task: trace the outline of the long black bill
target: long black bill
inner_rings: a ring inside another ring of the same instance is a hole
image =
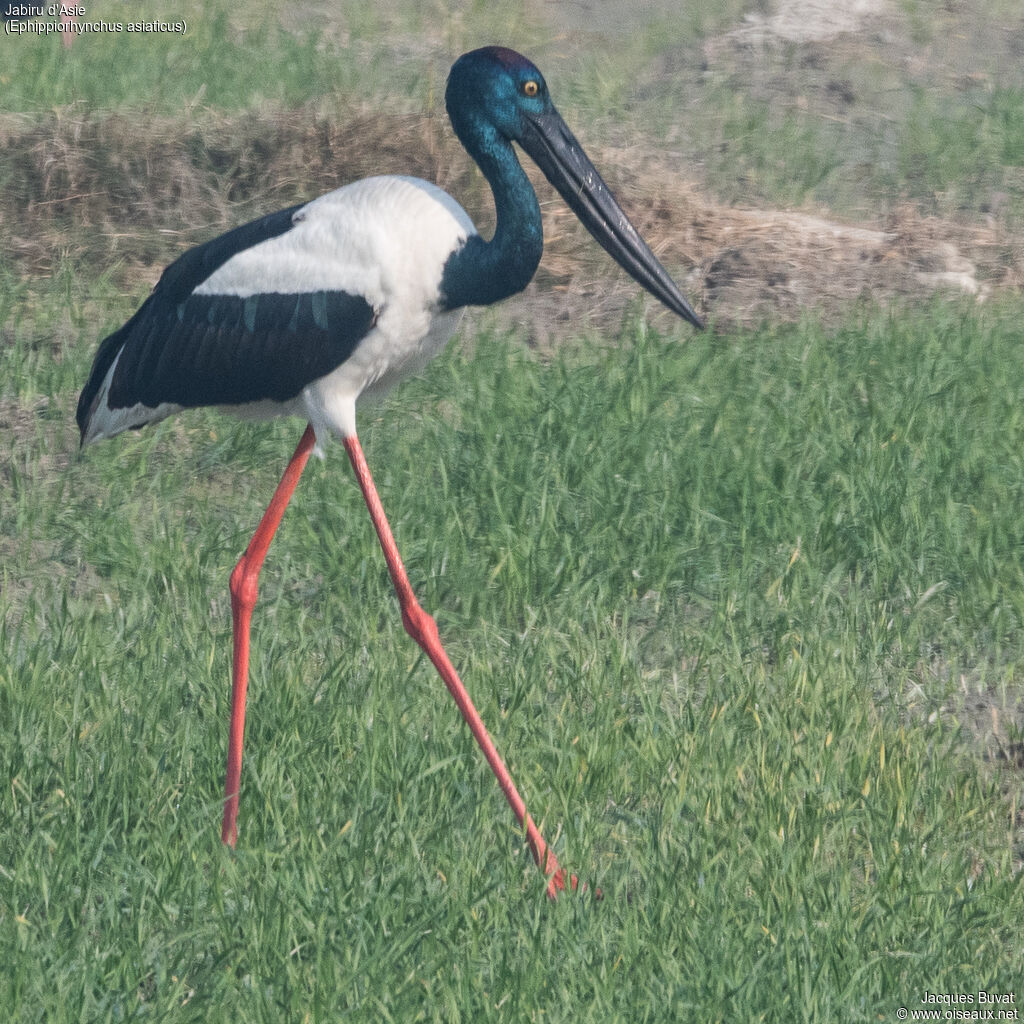
[[[521,144],[591,234],[627,273],[671,310],[699,329],[705,325],[623,211],[596,169],[557,111],[551,111],[528,119],[528,127],[519,140]]]

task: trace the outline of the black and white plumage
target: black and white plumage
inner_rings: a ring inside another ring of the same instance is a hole
[[[318,439],[354,434],[356,398],[382,390],[421,367],[441,349],[456,326],[460,307],[497,301],[526,287],[540,259],[542,246],[539,205],[509,142],[514,138],[530,153],[595,237],[630,274],[677,313],[699,327],[702,323],[633,227],[551,103],[539,71],[514,51],[489,48],[466,55],[454,66],[446,100],[454,126],[492,185],[499,222],[493,240],[483,241],[462,206],[435,185],[410,177],[388,176],[360,180],[304,204],[254,220],[189,251],[170,266],[135,316],[102,343],[77,410],[83,444],[151,423],[183,408],[207,405],[228,407],[243,415],[297,414],[311,421]],[[536,83],[536,96],[506,95],[518,80]],[[495,67],[508,73],[506,82],[493,77]]]
[[[438,187],[416,179],[396,176],[365,179],[304,204],[252,221],[188,252],[167,268],[153,292],[132,319],[101,344],[77,414],[84,444],[150,423],[187,407],[224,406],[246,416],[297,414],[311,421],[319,438],[354,433],[356,398],[382,389],[423,366],[448,340],[459,314],[443,310],[439,297],[441,267],[475,230],[465,212]]]
[[[498,221],[492,239],[483,240],[460,205],[435,185],[413,178],[390,175],[358,181],[309,202],[253,221],[189,251],[168,267],[136,315],[102,342],[77,407],[82,445],[152,423],[186,407],[220,406],[246,416],[301,415],[309,423],[261,523],[230,578],[235,642],[230,735],[222,839],[235,844],[248,671],[250,623],[263,559],[312,449],[332,435],[341,438],[363,492],[400,604],[404,626],[436,666],[494,773],[548,882],[549,896],[577,881],[565,873],[541,836],[439,639],[436,624],[415,599],[356,434],[356,400],[382,391],[423,366],[444,347],[465,306],[492,304],[523,289],[536,271],[543,249],[540,204],[512,148],[515,141],[530,155],[595,238],[632,277],[673,311],[699,328],[700,319],[628,219],[553,105],[543,78],[533,64],[514,51],[492,46],[463,55],[452,68],[445,98],[455,132],[491,184]]]

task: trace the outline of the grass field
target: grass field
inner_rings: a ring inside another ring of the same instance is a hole
[[[229,855],[217,839],[230,641],[225,579],[297,430],[247,426],[200,414],[91,451],[54,474],[51,453],[67,449],[68,425],[45,407],[20,437],[5,481],[3,743],[10,785],[3,791],[3,1003],[30,1019],[356,1019],[682,1019],[873,1020],[926,991],[1012,990],[1021,977],[1020,774],[973,730],[963,707],[1004,715],[1003,748],[1012,750],[1022,654],[1021,395],[1016,307],[981,315],[938,305],[911,317],[874,313],[831,335],[812,324],[728,338],[661,339],[632,324],[619,348],[577,347],[544,366],[509,339],[480,335],[364,420],[363,433],[416,583],[562,858],[608,895],[548,905],[498,792],[442,689],[402,631],[372,533],[339,451],[312,467],[272,553],[259,608],[240,850]],[[87,351],[68,356],[84,373]]]
[[[866,301],[833,318],[693,333],[631,311],[614,334],[574,333],[538,350],[488,316],[467,318],[457,343],[423,375],[362,413],[361,436],[414,584],[562,863],[605,894],[549,901],[507,807],[441,684],[402,629],[377,543],[340,447],[311,464],[267,560],[256,619],[238,850],[219,843],[231,644],[227,579],[300,432],[298,422],[250,425],[201,411],[78,453],[72,413],[97,341],[134,311],[146,288],[126,286],[116,240],[98,268],[89,225],[67,222],[67,250],[46,276],[8,255],[0,259],[0,962],[0,1007],[11,1021],[890,1021],[930,993],[995,993],[1024,1000],[1024,560],[1024,370],[1019,293],[1005,288],[983,305],[946,297],[885,309]],[[43,76],[8,106],[27,119],[74,98],[74,75],[91,76],[80,53],[17,40],[19,59]],[[262,27],[262,59],[299,83],[273,102],[306,102],[295,62],[309,58],[331,103],[345,87],[318,41]],[[145,122],[153,64],[133,56],[109,105]],[[1015,216],[1020,155],[990,122],[978,138],[1004,155],[983,184],[1007,190],[1006,216]],[[691,45],[746,9],[724,1],[681,27],[673,46]],[[457,48],[483,30],[514,31],[468,5],[446,28]],[[934,206],[977,194],[966,149]],[[400,19],[351,27],[354,44],[429,17],[412,6]],[[1015,82],[1003,82],[1001,124],[1016,124]],[[244,90],[219,96],[213,111],[263,102]],[[179,73],[182,95],[198,93],[200,61]],[[650,27],[627,50],[636,61],[661,37]],[[21,180],[9,148],[0,152],[0,180]],[[745,163],[736,158],[722,194],[743,187]],[[787,199],[773,160],[763,188]],[[800,144],[823,158],[830,145],[813,133]],[[900,5],[918,34],[918,3]],[[666,94],[654,92],[655,135]],[[523,8],[523,36],[541,35]],[[839,196],[854,179],[830,177]]]

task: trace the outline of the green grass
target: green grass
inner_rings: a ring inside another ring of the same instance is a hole
[[[832,333],[814,325],[666,339],[631,321],[615,348],[581,340],[541,363],[512,339],[477,332],[361,420],[363,440],[415,585],[562,861],[606,894],[548,903],[506,806],[439,681],[402,631],[379,551],[340,448],[311,465],[269,556],[257,612],[239,847],[233,855],[218,843],[230,642],[226,579],[298,434],[297,424],[245,425],[201,412],[75,455],[66,419],[98,330],[92,323],[55,354],[40,313],[77,288],[73,280],[18,298],[2,371],[24,366],[5,433],[0,685],[0,1004],[12,1020],[218,1020],[878,1021],[929,991],[1021,991],[1021,776],[994,754],[990,713],[1000,713],[1007,747],[1022,696],[1024,606],[1019,303],[977,311],[939,304],[905,315],[868,312]],[[112,324],[131,305],[107,298]]]
[[[126,23],[154,19],[187,24],[185,33],[134,33],[106,30],[85,36],[67,53],[49,37],[26,35],[5,39],[5,64],[0,74],[0,110],[41,112],[71,105],[77,110],[146,110],[163,114],[193,109],[238,110],[270,103],[292,106],[334,96],[348,110],[376,96],[387,97],[391,110],[406,103],[422,110],[430,93],[443,92],[446,57],[436,53],[445,31],[457,40],[464,35],[457,9],[431,21],[429,33],[423,25],[430,15],[413,4],[385,11],[362,3],[334,4],[285,28],[280,3],[252,3],[242,8],[228,3],[184,3],[172,12],[158,4],[134,5],[130,15],[120,4],[98,3],[88,6],[84,22]],[[500,38],[513,35],[522,18],[511,11],[481,19]],[[431,43],[412,43],[424,31]],[[383,37],[391,40],[389,48],[379,45]],[[410,52],[397,57],[405,45]]]

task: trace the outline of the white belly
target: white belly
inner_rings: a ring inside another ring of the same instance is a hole
[[[319,442],[329,433],[344,437],[356,434],[355,412],[357,399],[380,397],[404,378],[419,371],[443,349],[458,326],[463,309],[422,318],[421,323],[409,318],[382,316],[379,323],[341,367],[305,388],[301,396],[301,412],[313,425]]]

